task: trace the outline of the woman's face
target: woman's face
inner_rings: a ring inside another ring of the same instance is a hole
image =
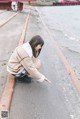
[[[42,47],[40,43],[39,46],[38,44],[35,48],[35,57],[39,57],[38,56],[40,52]]]

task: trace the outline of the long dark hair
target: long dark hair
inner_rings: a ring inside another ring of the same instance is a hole
[[[38,57],[36,55],[35,47],[38,45],[41,45],[41,47],[44,45],[44,42],[42,38],[40,37],[42,36],[37,35],[33,37],[32,37],[29,43],[31,46],[33,53],[34,57]],[[41,49],[38,51],[38,56],[40,54],[41,50]]]

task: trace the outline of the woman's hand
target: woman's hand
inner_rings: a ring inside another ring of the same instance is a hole
[[[51,83],[51,81],[46,78],[45,77],[45,81],[48,81],[46,82]]]

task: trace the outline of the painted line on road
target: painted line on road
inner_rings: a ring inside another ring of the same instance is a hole
[[[7,78],[7,79],[2,95],[0,101],[0,111],[5,111],[5,109],[8,113],[9,112],[11,104],[13,94],[15,83],[15,77],[9,74]],[[23,43],[25,39],[25,37],[26,33],[25,35],[27,28],[30,15],[30,11],[29,11],[27,16],[26,21],[24,25],[21,37],[20,37],[18,45],[24,44]],[[0,118],[0,119],[4,119],[2,118]]]
[[[71,77],[72,81],[76,88],[79,94],[80,94],[80,82],[77,77],[74,71],[74,70],[67,60],[63,53],[62,52],[57,42],[54,40],[54,47],[57,53],[61,59],[61,60],[63,63],[70,77]],[[38,9],[37,8],[36,6],[35,9],[36,9],[38,13],[42,23],[44,26],[44,27],[49,35],[50,39],[52,40],[53,39],[52,35],[49,30],[42,18]]]
[[[1,22],[0,24],[0,28],[6,24],[7,23],[18,14],[21,12],[18,12],[16,13],[15,14],[10,16],[7,20]]]
[[[20,45],[24,43],[26,30],[27,30],[28,22],[30,15],[30,10],[26,19],[26,21],[23,28],[23,31],[20,38],[18,45]]]

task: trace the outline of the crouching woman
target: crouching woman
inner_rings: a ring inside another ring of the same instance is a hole
[[[25,82],[30,83],[32,80],[32,78],[35,79],[40,82],[46,81],[50,82],[45,76],[38,71],[39,67],[40,69],[41,64],[40,60],[36,58],[39,56],[39,55],[44,44],[44,42],[42,38],[38,35],[37,35],[33,37],[32,38],[29,42],[24,43],[24,44],[17,47],[14,51],[9,60],[7,67],[7,71],[14,76],[15,76],[16,80],[20,82]]]

